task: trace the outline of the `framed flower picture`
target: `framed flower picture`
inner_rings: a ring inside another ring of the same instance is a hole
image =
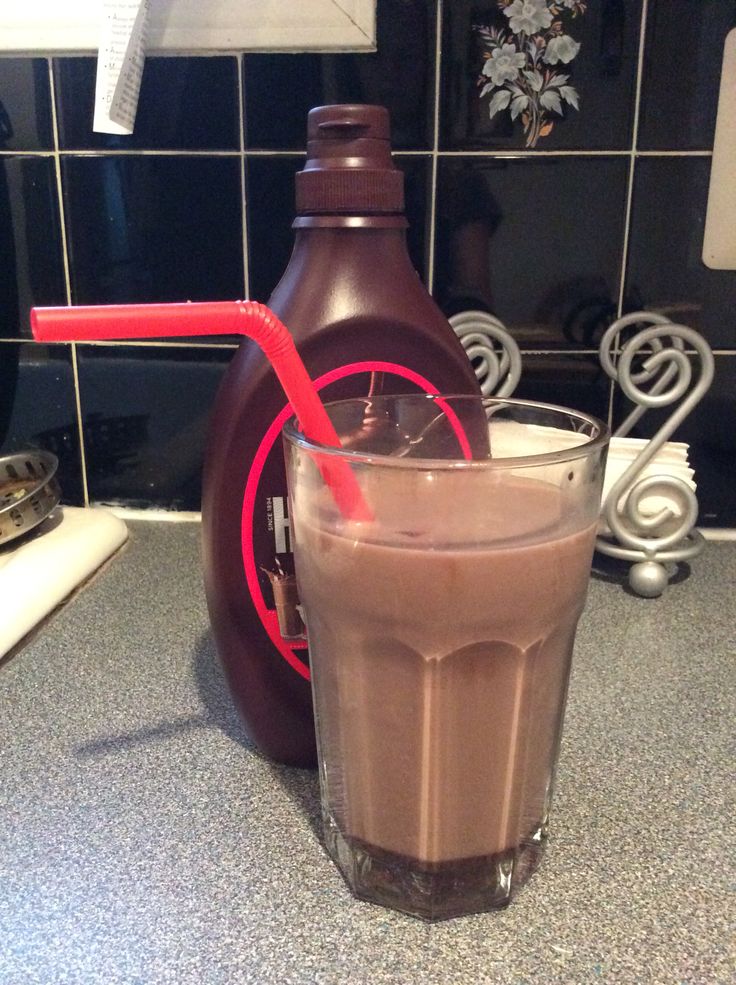
[[[517,149],[531,151],[562,149],[625,149],[631,144],[640,23],[641,0],[487,0],[481,3],[455,0],[445,6],[442,54],[442,147],[448,149]]]

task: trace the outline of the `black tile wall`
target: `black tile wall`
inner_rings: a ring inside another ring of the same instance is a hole
[[[724,39],[729,30],[736,25],[736,0],[649,0],[639,128],[639,146],[644,149],[710,149],[713,143]],[[679,44],[683,53],[684,57],[674,56]]]
[[[64,149],[239,150],[239,103],[237,85],[238,61],[234,56],[202,59],[194,57],[154,57],[147,60],[140,93],[134,133],[122,136],[94,133],[92,127],[96,70],[96,60],[92,58],[66,58],[54,60],[60,147]]]
[[[224,347],[204,347],[190,348],[116,345],[82,347],[79,360],[80,395],[82,399],[84,439],[88,457],[87,476],[90,498],[101,502],[121,501],[140,506],[155,505],[169,509],[192,510],[199,509],[202,465],[209,411],[232,350]]]
[[[246,162],[246,200],[248,212],[248,257],[249,293],[252,298],[265,302],[285,269],[293,244],[291,225],[294,215],[294,174],[303,166],[305,157],[301,155],[281,155],[279,156],[251,157]]]
[[[242,234],[239,161],[230,157],[131,156],[63,157],[62,164],[73,302],[84,304],[111,302],[176,301],[237,298],[243,294]]]
[[[467,307],[490,310],[506,324],[522,348],[591,347],[597,341],[596,334],[615,313],[619,291],[628,163],[623,157],[530,157],[514,160],[479,157],[453,157],[440,160],[437,193],[437,265],[435,280],[438,298],[449,314]],[[587,329],[592,319],[594,331]]]
[[[428,226],[431,180],[431,158],[423,156],[412,156],[397,154],[394,158],[395,163],[404,172],[405,186],[405,211],[409,226],[407,232],[407,242],[408,250],[414,266],[426,284],[429,284],[429,239],[430,231]]]
[[[30,447],[44,448],[54,453],[59,459],[58,475],[64,494],[64,502],[81,506],[84,500],[72,363],[70,347],[61,345],[45,346],[27,342],[18,344],[4,343],[0,346],[0,454],[7,454]]]
[[[36,150],[51,149],[53,145],[49,74],[48,65],[45,59],[0,58],[0,150]]]
[[[716,358],[716,372],[713,384],[701,403],[684,424],[679,437],[691,444],[691,464],[695,470],[701,513],[700,519],[703,524],[724,527],[736,527],[736,433],[734,412],[736,389],[736,355],[724,355]]]
[[[0,338],[30,337],[29,312],[33,305],[64,304],[66,299],[63,268],[63,257],[54,165],[52,158],[44,157],[0,155]]]
[[[247,55],[244,60],[244,91],[246,147],[297,150],[305,147],[307,112],[314,106],[338,103],[378,103],[389,108],[392,124],[392,143],[395,148],[413,150],[431,147],[435,77],[435,3],[431,0],[381,0],[377,9],[377,51],[373,54],[348,55],[261,54]]]
[[[607,378],[595,353],[577,354],[553,352],[548,353],[525,353],[523,359],[523,370],[521,379],[514,395],[519,398],[563,405],[591,414],[603,420],[607,420],[610,389]]]
[[[673,320],[698,329],[714,348],[736,348],[736,271],[714,270],[705,266],[701,257],[710,175],[710,157],[685,156],[681,157],[647,157],[637,163],[632,207],[627,286],[637,305],[655,309]]]
[[[304,159],[307,109],[328,101],[380,102],[390,108],[395,159],[406,175],[409,249],[415,266],[448,314],[473,306],[491,311],[506,323],[523,349],[524,370],[518,395],[574,405],[618,423],[626,403],[598,367],[597,343],[606,324],[623,312],[646,306],[699,329],[717,352],[714,386],[677,435],[691,442],[704,525],[736,527],[736,272],[707,270],[700,259],[724,38],[736,21],[736,0],[442,0],[378,0],[377,54],[252,54],[148,59],[135,131],[129,138],[92,133],[95,64],[90,58],[3,58],[0,70],[0,448],[36,443],[60,453],[65,499],[71,503],[101,500],[197,509],[204,431],[215,388],[233,351],[231,345],[118,345],[36,346],[27,340],[31,305],[250,297],[266,300],[284,268],[293,242],[293,175]],[[648,412],[637,426],[641,435],[652,434],[663,416]]]

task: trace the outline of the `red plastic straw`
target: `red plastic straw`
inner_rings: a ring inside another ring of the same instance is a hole
[[[116,340],[125,339],[152,339],[183,336],[244,335],[256,342],[269,360],[306,435],[312,441],[331,447],[341,447],[340,440],[325,410],[287,329],[272,311],[264,305],[253,301],[216,302],[36,308],[31,310],[31,325],[34,338],[40,342]],[[372,515],[351,469],[343,459],[321,456],[320,470],[342,514],[349,519],[370,520]]]

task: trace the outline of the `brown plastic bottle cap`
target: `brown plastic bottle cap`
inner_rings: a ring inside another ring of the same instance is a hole
[[[299,214],[388,214],[402,213],[404,209],[403,173],[394,166],[391,155],[389,113],[383,106],[346,104],[318,107],[308,113],[307,155],[306,169],[296,174],[296,207]]]

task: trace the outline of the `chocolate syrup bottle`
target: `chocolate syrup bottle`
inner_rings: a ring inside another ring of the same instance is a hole
[[[392,165],[388,112],[380,106],[342,105],[314,108],[308,116],[308,158],[305,169],[296,175],[296,238],[291,260],[268,305],[290,329],[306,366],[324,401],[368,394],[408,392],[477,392],[476,378],[464,350],[412,267],[405,241],[403,174]],[[203,491],[203,548],[206,592],[215,641],[232,692],[253,741],[267,757],[289,765],[314,766],[316,757],[307,644],[303,636],[293,573],[285,473],[280,428],[291,412],[275,376],[257,345],[245,339],[234,357],[219,391],[211,421]]]

